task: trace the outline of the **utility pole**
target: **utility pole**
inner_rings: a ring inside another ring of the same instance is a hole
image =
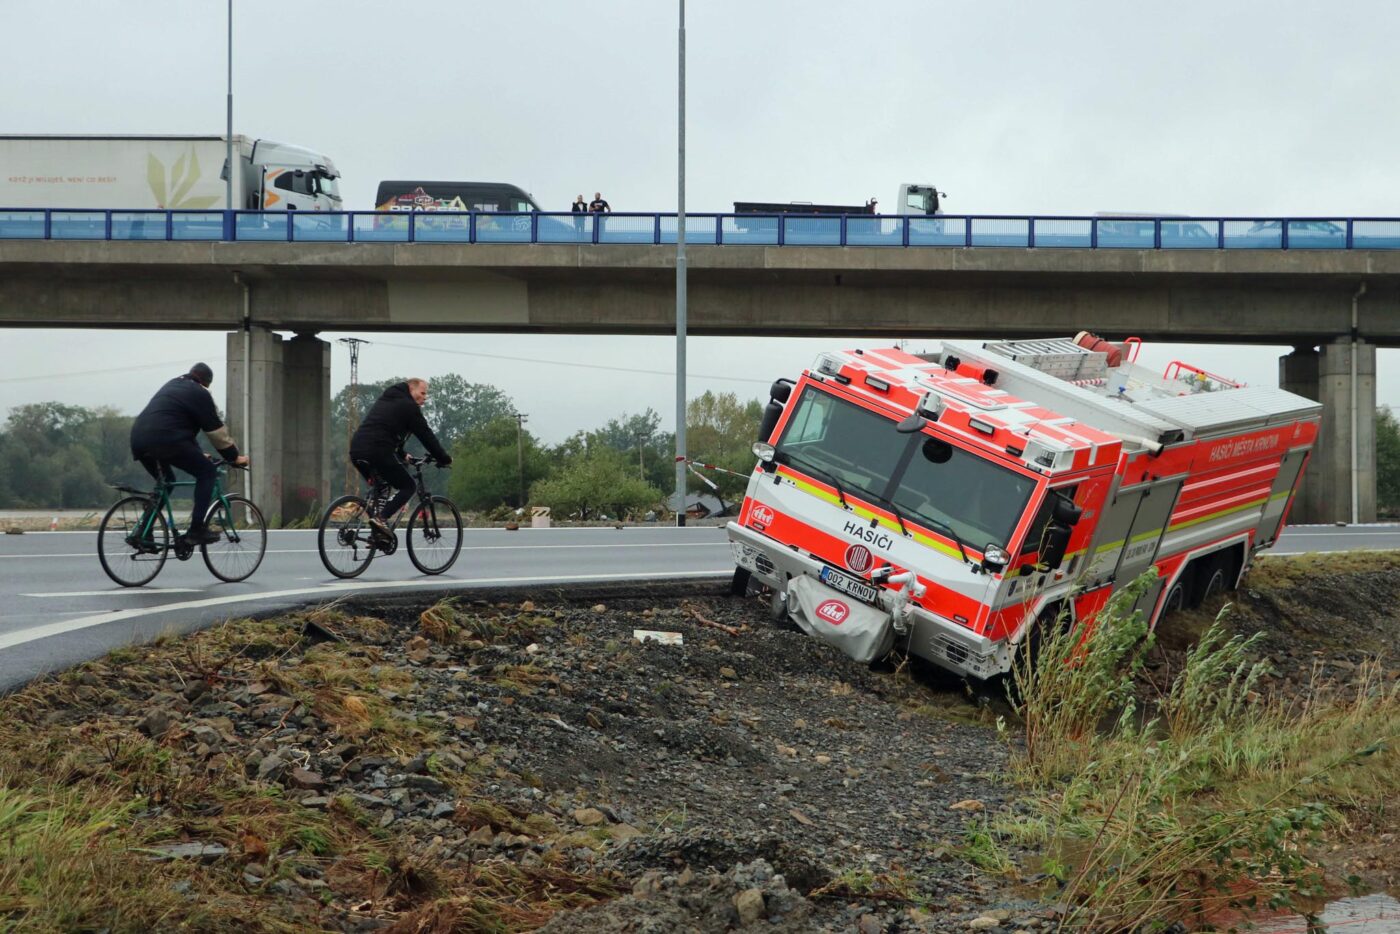
[[[350,354],[350,368],[347,425],[347,455],[350,441],[358,427],[359,414],[358,397],[359,382],[358,375],[358,365],[360,346],[368,342],[357,338],[343,338],[338,341],[346,345]],[[345,493],[352,493],[357,487],[358,472],[348,456],[347,457],[345,480]]]
[[[526,504],[525,486],[523,466],[523,424],[529,417],[518,412],[513,414],[517,422],[518,481],[519,485],[519,498],[518,505],[521,510]]]
[[[687,290],[685,188],[685,0],[679,0],[678,57],[678,193],[676,279],[676,430],[675,479],[677,503],[676,526],[686,525],[686,358]]]

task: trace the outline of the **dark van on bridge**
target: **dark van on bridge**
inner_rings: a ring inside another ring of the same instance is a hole
[[[381,181],[376,197],[376,211],[433,211],[501,213],[519,213],[538,212],[540,208],[528,193],[514,185],[503,183],[402,180],[404,181]]]

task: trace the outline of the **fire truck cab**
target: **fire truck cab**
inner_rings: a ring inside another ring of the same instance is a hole
[[[759,457],[738,520],[727,525],[739,586],[755,580],[772,588],[774,612],[864,662],[880,657],[901,641],[907,651],[960,674],[984,679],[1010,670],[1015,648],[1038,621],[1068,613],[1074,620],[1089,620],[1114,593],[1154,566],[1159,578],[1137,603],[1149,620],[1235,585],[1256,554],[1276,541],[1317,433],[1320,404],[1278,389],[1245,387],[1177,361],[1161,376],[1135,363],[1136,339],[1117,345],[1083,332],[1073,338],[945,343],[940,353],[916,356],[894,349],[823,353],[799,380],[775,382],[755,449]]]

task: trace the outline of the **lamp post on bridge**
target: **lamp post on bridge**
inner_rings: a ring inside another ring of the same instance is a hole
[[[234,171],[232,134],[233,120],[232,71],[232,36],[233,0],[227,0],[227,103],[226,128],[226,211],[233,211],[233,175]]]
[[[677,510],[676,523],[677,527],[686,525],[686,344],[687,310],[685,188],[685,0],[679,0],[678,55],[678,191],[676,281],[676,453],[675,457]]]

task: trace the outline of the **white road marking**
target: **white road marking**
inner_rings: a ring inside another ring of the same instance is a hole
[[[669,543],[663,542],[618,544],[614,543],[584,544],[497,545],[463,545],[460,551],[499,551],[553,549],[573,549],[672,548],[729,548],[728,541],[695,543]],[[89,553],[35,554],[0,555],[0,560],[11,559],[59,558],[98,558],[97,552]],[[297,549],[269,549],[264,554],[313,554],[318,552],[317,548]]]
[[[610,581],[671,580],[728,577],[733,569],[709,571],[663,572],[636,574],[602,574],[463,579],[443,579],[432,577],[410,580],[349,582],[286,590],[224,596],[151,607],[108,612],[67,621],[51,623],[6,634],[0,634],[0,651],[40,639],[69,633],[101,625],[165,612],[327,593],[336,590],[348,591],[381,589],[420,588],[454,589],[474,585],[506,586],[528,584],[579,583]]]
[[[56,592],[22,593],[18,596],[45,598],[88,597],[97,596],[110,596],[130,594],[198,593],[203,591],[197,588],[165,588],[115,587],[111,589],[73,592]]]

